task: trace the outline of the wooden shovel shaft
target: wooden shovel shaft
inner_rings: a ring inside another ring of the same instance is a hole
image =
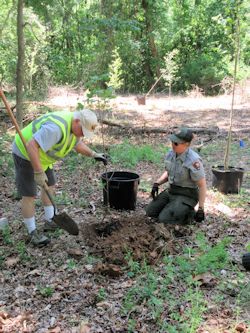
[[[3,101],[9,115],[16,129],[16,130],[20,137],[27,151],[26,145],[26,142],[24,137],[15,118],[8,103],[6,98],[2,89],[0,89],[0,95]]]

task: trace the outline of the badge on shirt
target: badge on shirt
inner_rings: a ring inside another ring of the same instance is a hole
[[[193,167],[197,170],[200,170],[200,163],[197,161],[193,163]]]

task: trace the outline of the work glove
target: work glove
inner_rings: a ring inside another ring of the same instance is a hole
[[[159,190],[159,185],[158,183],[154,183],[151,191],[151,195],[154,201],[156,198],[157,198]]]
[[[43,187],[47,185],[48,179],[46,173],[44,171],[40,171],[38,172],[34,172],[34,179],[38,186]]]
[[[94,152],[93,155],[94,159],[99,162],[100,161],[101,163],[102,161],[105,166],[106,166],[108,162],[109,156],[106,154],[102,153],[98,153]]]
[[[195,221],[197,222],[201,222],[205,220],[205,214],[203,208],[199,208],[196,213],[195,216]]]

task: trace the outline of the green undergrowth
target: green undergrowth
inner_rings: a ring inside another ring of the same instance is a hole
[[[245,170],[245,174],[248,175],[250,171],[249,155],[250,153],[250,143],[248,139],[244,139],[244,147],[240,147],[240,139],[234,139],[230,146],[230,151],[229,166],[242,168]],[[204,145],[199,153],[203,159],[204,163],[209,165],[210,167],[223,166],[224,164],[224,155],[226,147],[226,140],[216,140],[211,143]],[[245,177],[248,183],[248,187],[250,187],[250,182],[249,177]],[[243,181],[244,183],[244,178]]]
[[[199,154],[207,160],[213,166],[224,165],[224,155],[226,147],[226,139],[222,140],[217,140],[210,143],[204,144]],[[240,138],[233,140],[230,146],[230,156],[229,165],[235,167],[242,167],[242,164],[246,161],[247,163],[247,156],[249,156],[250,150],[250,143],[248,139],[244,139],[244,147],[240,147]]]
[[[147,321],[155,324],[155,331],[165,333],[195,333],[202,323],[204,316],[208,310],[208,300],[206,296],[206,290],[205,286],[210,283],[213,288],[213,295],[215,304],[218,309],[223,306],[225,296],[221,284],[226,282],[221,274],[221,270],[231,270],[233,269],[229,259],[227,247],[231,241],[227,238],[223,239],[213,246],[210,245],[204,234],[198,233],[192,247],[186,246],[181,254],[174,256],[165,255],[162,260],[156,267],[149,266],[146,262],[141,263],[135,262],[129,252],[126,257],[128,265],[128,275],[134,278],[136,282],[133,285],[126,293],[123,299],[121,313],[128,317],[128,331],[132,333],[136,331],[137,317],[142,311],[147,312]],[[238,287],[242,290],[244,284],[239,282]],[[237,303],[237,297],[234,302]],[[215,285],[212,281],[216,281]]]
[[[147,162],[154,163],[157,165],[162,165],[164,160],[164,156],[169,148],[163,145],[155,147],[149,144],[137,145],[132,144],[126,139],[122,144],[112,145],[105,151],[109,157],[109,161],[108,166],[121,165],[127,168],[134,168],[140,162]],[[64,170],[66,175],[69,176],[80,170],[91,170],[96,163],[94,159],[81,156],[74,153],[72,153],[65,157],[64,162],[60,167],[60,169]],[[94,146],[90,146],[92,150],[97,150],[96,147]],[[100,151],[99,147],[98,151]]]
[[[11,143],[13,139],[13,137],[5,133],[0,135],[0,149],[1,153],[0,160],[0,164],[1,176],[7,177],[13,177],[14,173],[14,163],[12,158],[11,149]]]
[[[220,202],[231,208],[243,208],[249,211],[250,211],[249,203],[250,189],[242,188],[241,188],[239,194],[228,194],[226,195],[222,193],[215,189],[213,189],[217,199]],[[250,223],[250,219],[249,217],[249,221]]]
[[[124,167],[128,167],[133,168],[140,162],[149,162],[154,163],[157,165],[162,165],[164,157],[167,151],[166,146],[160,145],[156,147],[150,144],[138,145],[131,144],[127,138],[122,144],[114,145],[110,147],[109,152],[111,159],[112,163],[122,164]]]

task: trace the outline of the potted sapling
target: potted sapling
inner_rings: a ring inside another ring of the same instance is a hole
[[[232,137],[233,117],[235,94],[235,90],[237,69],[239,53],[239,26],[238,5],[237,7],[237,13],[235,39],[235,50],[234,73],[233,81],[232,98],[231,107],[229,121],[229,127],[224,158],[224,165],[213,166],[212,169],[213,178],[212,182],[212,186],[224,194],[239,193],[242,184],[244,169],[239,167],[234,167],[229,165],[229,161],[231,145]]]

